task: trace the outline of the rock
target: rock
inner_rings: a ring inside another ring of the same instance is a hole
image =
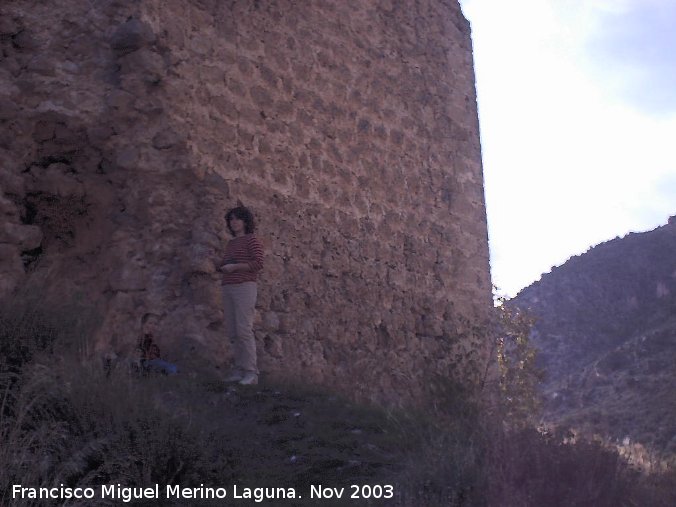
[[[114,109],[120,110],[124,110],[129,108],[133,104],[136,99],[132,94],[126,91],[122,90],[114,90],[105,95],[105,101],[106,105]]]
[[[139,151],[136,147],[132,146],[126,146],[119,150],[117,154],[116,161],[117,166],[124,169],[136,169],[139,157]]]
[[[125,75],[132,75],[140,77],[145,83],[154,83],[159,81],[164,76],[165,70],[165,64],[161,55],[147,48],[142,48],[138,50],[121,57],[118,60],[121,67],[120,72]]]
[[[43,55],[40,55],[30,60],[26,68],[30,72],[33,74],[38,74],[42,76],[49,77],[53,77],[56,75],[56,71],[53,60]]]
[[[51,121],[40,121],[35,124],[35,127],[33,133],[33,139],[37,142],[41,142],[49,140],[54,139],[55,135],[56,128],[56,124]]]
[[[17,208],[15,204],[0,193],[0,216],[4,215],[10,218],[18,217],[19,213]],[[0,217],[0,222],[2,219]]]
[[[279,329],[280,325],[280,320],[278,314],[275,312],[266,312],[263,317],[263,325],[264,329],[273,331]]]
[[[113,136],[115,132],[111,125],[101,124],[103,125],[94,125],[90,127],[87,131],[87,135],[90,141],[95,144],[100,144],[108,139]]]
[[[61,163],[50,164],[46,169],[32,167],[31,173],[34,178],[27,184],[29,192],[37,192],[49,195],[61,197],[67,197],[71,196],[78,197],[83,197],[86,192],[83,184],[76,179],[74,175],[70,173],[68,165]]]
[[[37,50],[40,46],[40,42],[35,36],[27,30],[23,30],[18,33],[12,37],[12,41],[14,46],[22,50],[28,51]]]
[[[43,238],[43,234],[39,226],[31,225],[27,225],[8,223],[0,224],[0,243],[11,243],[19,246],[20,250],[24,251],[28,250],[32,250],[39,247]]]
[[[17,286],[19,282],[24,276],[24,270],[23,265],[18,247],[15,245],[4,244],[0,243],[0,298],[4,298]]]
[[[181,138],[177,132],[171,128],[166,128],[155,135],[152,140],[153,147],[159,150],[168,149],[180,142]]]
[[[8,96],[0,96],[0,121],[11,120],[15,118],[19,112],[20,108],[12,98]]]
[[[146,45],[153,43],[155,40],[155,35],[149,25],[137,19],[133,18],[128,20],[117,28],[111,39],[111,47],[119,52],[123,54],[137,50]]]
[[[2,15],[4,16],[0,16],[0,35],[9,36],[18,34],[21,30],[20,26],[15,19],[7,15]]]
[[[0,243],[0,269],[4,272],[8,272],[20,269],[23,273],[23,268],[20,257],[20,251],[17,245]]]
[[[4,193],[8,195],[23,196],[25,191],[25,184],[24,179],[6,169],[0,168],[0,188]]]

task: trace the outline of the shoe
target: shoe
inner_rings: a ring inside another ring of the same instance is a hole
[[[241,381],[244,377],[245,376],[241,373],[237,372],[233,372],[227,377],[226,377],[224,381],[229,383]]]
[[[258,382],[258,375],[254,373],[250,372],[248,372],[239,380],[239,384],[242,385],[256,385]]]

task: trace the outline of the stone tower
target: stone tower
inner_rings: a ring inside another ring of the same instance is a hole
[[[89,351],[128,353],[135,344],[141,316],[148,311],[162,314],[161,343],[165,356],[180,363],[198,355],[216,363],[226,359],[230,350],[224,338],[219,281],[215,266],[227,238],[223,213],[240,200],[253,209],[258,219],[258,234],[266,248],[266,266],[260,282],[256,330],[262,372],[308,379],[354,393],[394,402],[417,398],[431,375],[476,378],[486,360],[486,346],[472,329],[485,321],[492,303],[478,123],[469,27],[456,0],[113,0],[105,1],[65,0],[57,6],[37,0],[13,0],[0,6],[0,291],[6,298],[34,281],[48,295],[87,301],[101,317]]]

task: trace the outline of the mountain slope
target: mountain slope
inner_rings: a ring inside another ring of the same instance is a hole
[[[547,374],[544,386],[546,419],[571,425],[619,439],[627,438],[676,455],[676,219],[672,217],[669,224],[645,233],[635,233],[600,244],[582,255],[574,257],[521,292],[511,303],[530,311],[536,318],[532,340],[539,352],[539,362]]]

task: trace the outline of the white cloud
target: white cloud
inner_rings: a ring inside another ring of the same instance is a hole
[[[633,230],[648,229],[663,223],[674,211],[674,203],[659,190],[669,174],[676,174],[676,156],[671,138],[676,129],[676,116],[647,114],[610,85],[608,77],[591,64],[596,55],[589,53],[590,34],[602,32],[607,18],[634,12],[638,3],[634,0],[620,2],[571,0],[565,3],[570,9],[564,11],[561,3],[554,0],[524,0],[509,2],[497,0],[464,0],[463,10],[472,23],[494,282],[511,295],[572,255],[579,254],[595,244]],[[620,72],[621,82],[630,82],[632,75]],[[662,0],[646,0],[657,4]]]
[[[663,115],[673,115],[676,111],[676,67],[673,62],[676,51],[676,32],[673,28],[676,17],[676,2],[663,0],[635,0],[623,3],[623,8],[611,11],[595,9],[591,11],[596,20],[594,28],[582,34],[587,70],[621,99],[648,113]],[[588,9],[594,9],[592,4]]]

